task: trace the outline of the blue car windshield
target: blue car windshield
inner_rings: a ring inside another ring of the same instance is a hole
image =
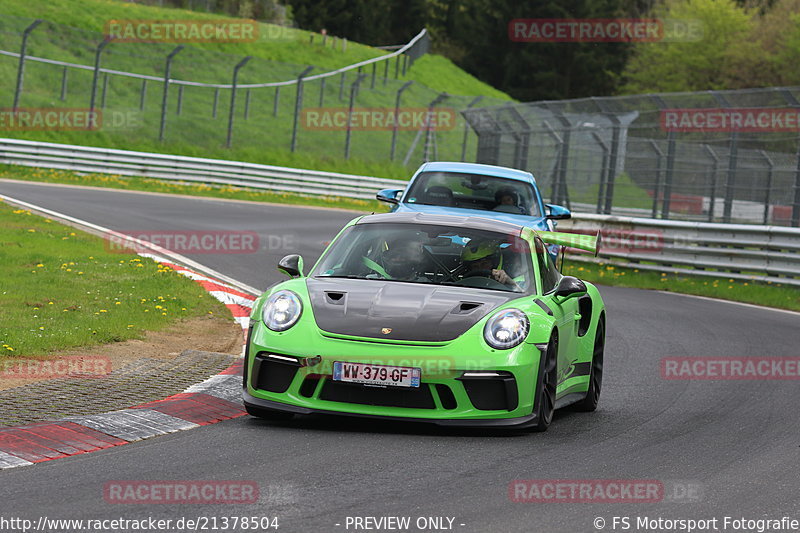
[[[395,223],[372,223],[350,226],[328,249],[310,276],[323,277],[395,281],[400,282],[460,286],[494,290],[528,293],[534,290],[534,278],[530,248],[527,242],[517,235],[460,227]]]
[[[451,172],[424,172],[419,174],[405,196],[403,201],[408,203],[500,212],[541,217],[536,194],[532,185],[523,181],[479,174],[474,174]]]

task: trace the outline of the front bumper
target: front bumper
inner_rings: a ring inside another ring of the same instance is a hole
[[[525,429],[534,427],[539,423],[535,414],[520,417],[508,418],[480,419],[446,419],[416,418],[404,416],[376,415],[370,414],[335,411],[297,406],[255,397],[245,391],[243,395],[245,406],[249,406],[300,415],[310,415],[314,414],[377,419],[402,422],[426,423],[444,427],[475,428],[494,428]]]
[[[330,348],[320,355],[289,353],[268,348],[257,342],[250,343],[245,364],[244,403],[251,406],[299,414],[318,413],[426,422],[447,426],[482,427],[526,427],[536,425],[533,402],[542,351],[535,345],[525,343],[511,350],[486,354],[476,352],[454,356],[445,355],[454,352],[446,347],[401,346],[337,340],[330,340]],[[422,368],[420,388],[375,387],[332,381],[332,366],[334,361],[354,362]],[[369,356],[352,353],[367,350]]]

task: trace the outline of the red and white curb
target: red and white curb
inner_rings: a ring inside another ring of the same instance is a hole
[[[0,428],[0,469],[7,469],[100,450],[174,432],[191,429],[246,415],[241,402],[241,375],[243,361],[239,360],[219,374],[167,398],[120,410],[100,414],[69,417],[63,420],[42,422],[14,427]],[[160,254],[140,253],[138,255],[152,259],[196,281],[211,295],[227,306],[236,321],[246,333],[256,290],[235,280],[224,276],[168,250],[140,241],[136,245],[147,247]],[[85,221],[0,195],[6,201],[66,222],[96,234],[121,236],[131,238]],[[181,264],[191,264],[195,269],[187,268]]]

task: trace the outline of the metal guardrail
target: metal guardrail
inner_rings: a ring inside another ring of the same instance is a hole
[[[560,222],[558,230],[571,232],[601,233],[600,255],[596,258],[581,254],[572,254],[570,258],[582,261],[601,262],[618,266],[672,273],[721,277],[739,280],[778,283],[800,287],[800,229],[777,226],[768,226],[690,222],[591,214],[573,214],[573,219]]]
[[[800,287],[800,229],[788,227],[690,222],[606,215],[574,213],[573,218],[559,223],[559,231],[600,233],[604,236],[599,258],[576,254],[572,258],[641,269],[777,283]],[[379,189],[405,187],[405,181],[230,161],[0,138],[0,163],[37,167],[141,177],[216,185],[228,185],[305,194],[318,194],[372,200]]]
[[[363,199],[374,199],[376,191],[383,188],[397,188],[405,185],[405,181],[319,171],[298,169],[225,160],[200,158],[92,147],[41,142],[13,139],[0,139],[0,163],[25,166],[140,177],[217,185],[229,185],[283,192],[324,195]]]

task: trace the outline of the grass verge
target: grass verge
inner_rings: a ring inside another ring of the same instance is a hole
[[[800,311],[800,289],[780,284],[740,281],[724,277],[713,277],[682,275],[665,272],[646,271],[635,269],[618,267],[601,263],[587,263],[565,260],[564,275],[572,275],[593,283],[642,289],[657,290],[696,295],[796,311]]]
[[[160,330],[181,319],[211,314],[226,316],[227,309],[191,280],[151,260],[132,255],[108,252],[102,239],[4,204],[0,204],[0,331],[0,358],[12,356],[41,356],[56,350],[102,344],[142,337],[145,331]]]

